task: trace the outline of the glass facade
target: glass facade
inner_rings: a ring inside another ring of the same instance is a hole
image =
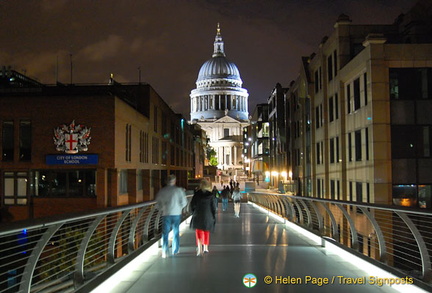
[[[32,187],[32,195],[35,197],[92,197],[96,196],[96,170],[40,170],[34,172]]]

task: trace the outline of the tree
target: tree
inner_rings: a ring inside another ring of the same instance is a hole
[[[211,146],[207,144],[206,151],[206,156],[210,166],[217,166],[218,164],[218,162],[216,156],[216,152]]]

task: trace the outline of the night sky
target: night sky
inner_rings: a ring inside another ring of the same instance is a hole
[[[298,76],[301,56],[308,56],[315,52],[323,37],[332,33],[334,24],[341,13],[347,14],[355,24],[391,24],[399,14],[405,13],[415,4],[416,0],[222,0],[150,0],[9,0],[0,2],[0,33],[2,42],[0,48],[0,65],[5,65],[47,84],[71,82],[71,58],[72,62],[72,83],[107,83],[112,72],[117,82],[138,82],[141,71],[141,81],[149,83],[174,110],[189,119],[190,91],[194,89],[199,69],[204,62],[211,58],[217,23],[220,23],[227,58],[236,64],[239,69],[244,87],[249,91],[249,112],[252,112],[256,103],[265,103],[271,91],[278,81],[285,87]]]

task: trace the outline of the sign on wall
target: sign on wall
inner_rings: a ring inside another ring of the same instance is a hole
[[[79,165],[98,164],[98,155],[96,154],[88,154],[84,155],[80,154],[75,154],[67,155],[69,154],[63,155],[47,155],[46,158],[46,164],[49,165]]]
[[[88,146],[91,140],[90,133],[91,128],[87,128],[86,126],[79,124],[75,124],[75,120],[69,125],[64,124],[54,129],[54,142],[57,151],[65,152],[67,154],[75,154],[81,151],[88,151]]]

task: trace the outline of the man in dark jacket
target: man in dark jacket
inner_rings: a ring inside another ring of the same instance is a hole
[[[228,202],[228,200],[230,196],[231,195],[230,190],[228,186],[225,186],[221,193],[222,201],[222,210],[225,211],[227,210]]]

